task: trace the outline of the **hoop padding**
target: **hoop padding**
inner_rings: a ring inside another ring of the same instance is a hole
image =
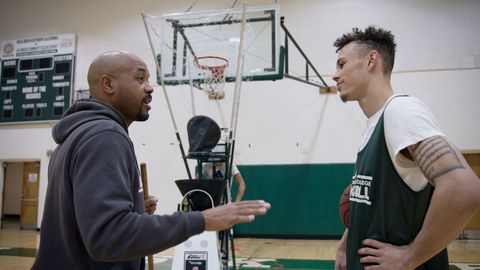
[[[225,70],[228,66],[229,62],[227,59],[217,56],[204,56],[200,57],[196,57],[193,62],[195,67],[201,70],[205,73],[205,77],[203,82],[204,86],[208,88],[212,92],[222,91],[225,80]],[[207,63],[201,64],[200,65],[199,61]],[[219,61],[223,64],[218,64]]]

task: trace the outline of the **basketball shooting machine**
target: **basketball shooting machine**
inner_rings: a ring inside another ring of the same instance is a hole
[[[278,5],[247,7],[243,7],[204,12],[191,12],[163,15],[148,15],[141,12],[157,69],[157,80],[163,91],[184,164],[188,175],[188,179],[175,181],[183,196],[179,210],[186,211],[206,209],[230,202],[230,190],[235,144],[235,140],[242,81],[278,80],[287,77],[318,87],[325,93],[333,92],[313,66],[286,28],[280,15]],[[220,128],[213,120],[205,116],[195,116],[188,122],[189,152],[185,153],[165,86],[182,85],[189,85],[192,94],[195,88],[208,94],[209,99],[223,99],[225,82],[234,82],[233,103],[229,128],[223,142],[218,143],[221,136]],[[232,229],[217,233],[207,232],[192,237],[175,248],[172,270],[228,269],[228,258],[232,259],[232,268],[236,269]],[[296,76],[289,73],[288,56],[288,46],[290,40],[305,59],[306,66],[304,76]],[[223,179],[202,180],[202,168],[204,163],[224,163],[225,173]],[[189,167],[188,160],[196,160],[196,173],[201,180],[194,180]],[[284,46],[280,46],[280,29],[284,29],[285,41]],[[309,74],[310,69],[315,73],[320,82],[315,81]]]

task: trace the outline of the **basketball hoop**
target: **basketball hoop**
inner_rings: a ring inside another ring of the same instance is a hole
[[[225,70],[228,66],[229,61],[224,58],[216,56],[204,56],[200,57],[196,57],[193,62],[195,67],[203,71],[204,75],[205,75],[203,84],[207,91],[213,94],[217,93],[222,91],[225,80]]]

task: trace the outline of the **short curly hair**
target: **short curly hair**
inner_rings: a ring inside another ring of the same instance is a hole
[[[333,45],[337,48],[336,52],[339,52],[343,47],[352,42],[362,45],[364,48],[363,52],[366,54],[371,50],[375,50],[379,52],[384,60],[385,64],[383,68],[385,74],[390,74],[393,69],[395,59],[396,45],[393,34],[389,31],[382,28],[377,28],[373,26],[369,26],[363,31],[353,27],[352,32],[344,34],[339,38],[335,41]]]

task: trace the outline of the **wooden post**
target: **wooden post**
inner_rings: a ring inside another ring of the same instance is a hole
[[[148,181],[147,174],[146,163],[142,163],[140,164],[141,174],[141,179],[143,188],[144,198],[145,199],[147,199],[149,195],[148,190]],[[147,257],[148,263],[148,270],[154,270],[153,260],[153,256],[152,255],[148,255]]]

